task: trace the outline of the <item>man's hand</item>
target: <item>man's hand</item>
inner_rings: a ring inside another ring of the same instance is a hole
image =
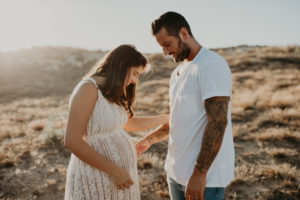
[[[186,200],[203,200],[203,196],[206,185],[206,174],[201,174],[199,170],[195,167],[194,171],[188,182],[187,186],[186,187],[185,196]]]
[[[163,124],[162,126],[157,129],[157,130],[146,136],[142,139],[136,142],[135,141],[135,145],[138,157],[141,153],[142,153],[146,151],[151,145],[161,141],[168,138],[169,128],[169,124]],[[169,117],[169,115],[165,115],[165,118],[168,119]]]
[[[146,138],[144,138],[140,140],[135,143],[135,147],[137,152],[137,156],[138,156],[142,153],[149,149],[151,145],[151,142]]]

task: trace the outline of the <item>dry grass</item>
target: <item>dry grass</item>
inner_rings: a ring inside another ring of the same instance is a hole
[[[45,122],[41,120],[35,120],[29,123],[29,127],[34,131],[38,131],[39,132],[43,130],[45,125]]]
[[[268,166],[270,165],[265,166],[261,165],[255,168],[254,175],[257,179],[258,177],[260,181],[269,180],[274,180],[283,181],[283,180],[287,181],[291,181],[296,182],[298,177],[297,178],[298,174],[296,168],[297,167],[291,167],[290,165],[286,164],[281,164],[283,165]]]
[[[139,176],[140,183],[142,192],[142,199],[169,199],[169,195],[167,187],[166,177],[165,173],[163,169],[163,161],[157,155],[150,153],[146,153],[140,157],[138,162]]]
[[[257,140],[261,142],[273,142],[278,141],[276,142],[287,141],[292,142],[296,144],[300,142],[300,137],[299,133],[295,133],[288,130],[281,129],[277,129],[271,128],[273,129],[268,129],[263,133],[256,137]]]

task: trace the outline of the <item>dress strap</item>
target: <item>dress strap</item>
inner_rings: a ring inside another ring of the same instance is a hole
[[[87,78],[82,81],[86,82],[89,81],[93,83],[98,90],[98,97],[103,98],[104,98],[104,97],[101,91],[98,86],[97,81],[96,83],[95,79],[91,78]]]
[[[84,80],[86,81],[90,81],[94,84],[97,89],[99,89],[98,85],[94,79],[92,78],[88,78]]]

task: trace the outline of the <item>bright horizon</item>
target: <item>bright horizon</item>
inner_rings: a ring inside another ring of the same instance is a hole
[[[19,1],[15,0],[0,0],[0,22],[1,26],[0,39],[0,52],[13,51],[34,46],[66,46],[91,50],[110,50],[121,44],[128,43],[133,44],[141,51],[145,53],[161,53],[161,49],[150,32],[150,23],[166,11],[175,11],[181,13],[188,21],[195,37],[201,44],[209,48],[218,48],[242,45],[260,45],[277,46],[300,45],[300,26],[299,22],[300,16],[300,1],[294,0],[285,1],[277,0],[271,0],[235,1],[231,0],[213,1],[194,1],[190,0],[174,2],[169,0],[163,1],[154,0],[150,1],[127,0],[118,2],[95,0],[54,0],[50,1],[30,0]]]

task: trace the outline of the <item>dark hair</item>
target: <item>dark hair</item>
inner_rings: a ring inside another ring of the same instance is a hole
[[[105,56],[104,61],[97,65],[92,68],[93,72],[88,74],[89,77],[94,76],[99,76],[106,77],[105,83],[103,86],[99,85],[99,89],[100,89],[103,96],[111,102],[122,106],[130,113],[130,117],[133,117],[134,111],[133,104],[135,100],[136,88],[136,84],[131,84],[127,86],[125,91],[123,90],[127,74],[130,67],[137,67],[142,66],[144,70],[147,65],[147,59],[141,53],[137,51],[133,45],[120,45],[120,46],[111,51]]]
[[[179,32],[182,27],[186,28],[189,34],[193,37],[190,27],[188,23],[184,17],[180,14],[175,12],[169,11],[160,16],[159,18],[153,21],[151,25],[152,29],[152,34],[155,35],[164,27],[167,31],[169,35],[177,37]]]

